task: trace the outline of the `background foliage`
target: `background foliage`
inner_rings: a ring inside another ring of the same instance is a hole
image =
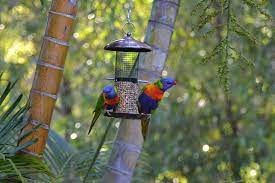
[[[231,24],[228,29],[226,25],[228,15],[225,8],[228,0],[212,0],[204,1],[182,0],[171,45],[166,69],[162,74],[175,77],[179,84],[167,94],[158,111],[153,117],[149,137],[144,146],[144,163],[137,169],[135,182],[215,182],[275,182],[275,176],[275,128],[274,124],[275,114],[274,80],[275,76],[275,55],[274,22],[260,10],[265,7],[265,13],[275,14],[275,4],[271,1],[257,0],[232,1],[231,8]],[[103,79],[113,74],[114,55],[102,50],[106,43],[123,36],[121,30],[126,14],[127,0],[81,0],[79,4],[79,10],[77,22],[66,65],[65,75],[53,120],[53,129],[67,141],[73,145],[72,152],[81,152],[85,149],[95,148],[105,128],[104,118],[101,118],[94,132],[90,137],[86,133],[92,115],[92,111],[101,88],[109,82]],[[47,11],[50,5],[50,1],[43,1],[43,7],[40,0],[27,1],[11,0],[2,0],[0,10],[0,68],[5,71],[3,78],[22,78],[15,88],[25,94],[23,100],[27,99],[41,43],[41,39],[46,25]],[[133,19],[136,26],[135,37],[139,39],[143,39],[152,4],[151,0],[136,0],[134,4]],[[234,49],[229,52],[230,57],[224,58],[224,49],[213,57],[212,52],[225,37],[229,29],[232,33],[228,41]],[[226,62],[226,86],[228,93],[224,92],[224,82],[220,83],[218,75]],[[113,126],[108,138],[113,139],[118,124],[116,121]],[[243,57],[247,59],[251,64],[241,64],[246,61]],[[103,146],[107,151],[110,146]],[[226,100],[229,95],[231,100]],[[237,22],[240,27],[233,23]]]

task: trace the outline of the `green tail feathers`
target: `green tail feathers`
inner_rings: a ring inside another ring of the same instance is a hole
[[[95,111],[94,114],[91,124],[89,129],[88,134],[89,135],[93,127],[100,116],[101,115],[101,111]]]
[[[143,119],[142,118],[141,123],[142,133],[144,141],[145,141],[148,134],[149,123],[150,121],[150,117],[147,117]]]

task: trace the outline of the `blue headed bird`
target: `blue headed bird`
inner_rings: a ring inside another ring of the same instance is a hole
[[[175,85],[176,85],[176,83],[175,79],[168,77],[164,78],[162,78],[157,81],[156,82],[147,84],[142,90],[142,92],[138,98],[139,112],[145,114],[152,114],[157,108],[159,103],[162,99],[165,92],[166,91]],[[147,134],[150,118],[146,118],[141,120],[142,129],[142,133],[145,141],[145,139]]]
[[[97,102],[95,109],[93,112],[93,118],[89,129],[88,134],[90,133],[97,120],[100,116],[103,111],[104,113],[104,110],[109,111],[113,111],[119,102],[119,97],[115,88],[113,87],[115,86],[108,85],[103,88],[103,90],[98,99]]]

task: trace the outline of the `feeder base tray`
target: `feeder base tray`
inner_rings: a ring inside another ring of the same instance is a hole
[[[104,115],[108,117],[120,118],[125,119],[141,119],[145,118],[150,117],[150,114],[141,114],[127,113],[123,113],[109,112],[105,112],[105,114]]]

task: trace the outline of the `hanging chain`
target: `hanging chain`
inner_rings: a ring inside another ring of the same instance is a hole
[[[134,25],[131,21],[131,14],[133,6],[133,0],[129,0],[128,6],[127,9],[127,13],[126,22],[123,27],[123,31],[126,35],[130,36],[134,31],[135,29]],[[127,32],[126,30],[127,28]]]
[[[127,23],[131,23],[131,13],[133,6],[133,0],[130,0],[128,5],[127,16]]]

